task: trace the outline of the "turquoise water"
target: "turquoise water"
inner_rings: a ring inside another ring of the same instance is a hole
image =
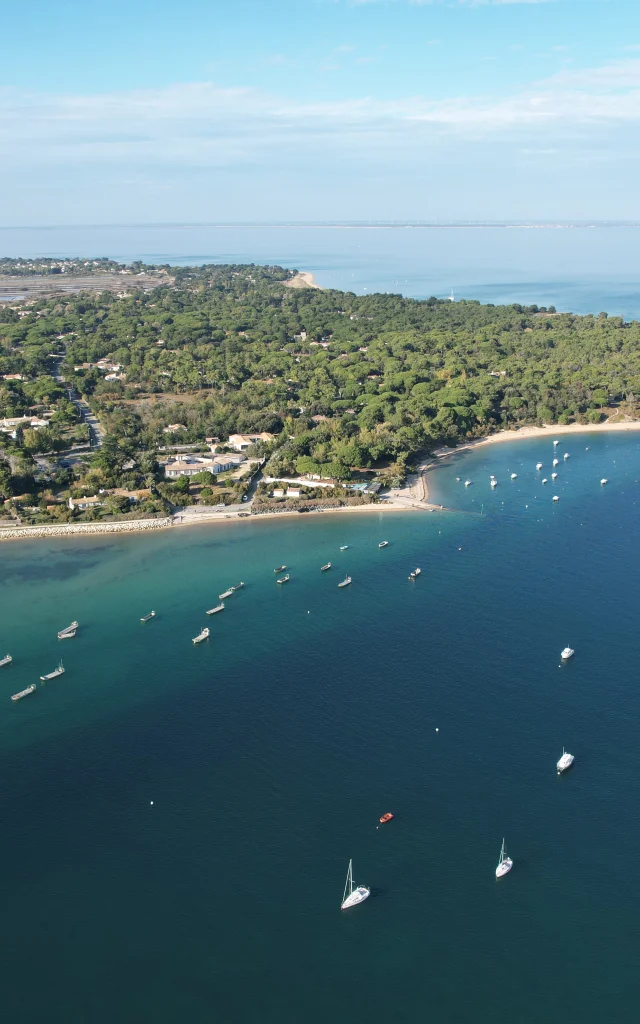
[[[320,285],[365,294],[377,291],[400,293],[410,297],[449,296],[452,288],[456,297],[488,302],[548,305],[579,313],[606,313],[640,319],[640,251],[637,227],[594,226],[590,228],[524,227],[389,228],[300,226],[122,225],[109,227],[0,228],[0,254],[10,256],[54,256],[103,255],[121,261],[139,260],[176,265],[210,263],[268,263],[312,271]]]
[[[637,1019],[637,926],[640,902],[634,867],[640,841],[638,747],[640,441],[632,435],[561,437],[558,486],[541,486],[535,462],[550,476],[551,440],[488,446],[435,473],[430,488],[461,512],[317,516],[183,529],[151,535],[3,545],[0,652],[10,651],[15,663],[0,670],[0,743],[4,952],[0,965],[4,1018],[13,1022],[292,1022],[433,1022],[510,1024],[627,1023]],[[372,886],[372,899],[344,915],[339,908],[349,857],[353,857],[356,881]],[[62,654],[67,672],[16,705],[8,697],[54,667]],[[220,591],[242,579],[246,583],[219,616],[204,618]],[[494,872],[503,835],[516,866],[497,884]],[[554,769],[564,744],[577,757],[573,770],[559,780]],[[82,623],[76,640],[59,643],[55,632],[75,617]],[[292,582],[278,588],[272,569],[286,562]],[[211,641],[195,648],[190,641],[205,623],[212,629]],[[559,667],[559,651],[570,643],[575,659]],[[378,816],[389,809],[397,817],[376,830]],[[351,588],[336,588],[345,571],[354,576]],[[423,573],[414,585],[406,577],[417,564]],[[156,620],[138,622],[153,607]]]

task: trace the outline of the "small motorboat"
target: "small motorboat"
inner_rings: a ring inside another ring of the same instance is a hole
[[[564,453],[563,458],[564,460],[568,460],[570,457],[569,453]]]
[[[600,480],[600,484],[603,486],[607,484],[608,483],[608,479],[607,478],[603,478]]]
[[[152,619],[156,615],[155,611],[152,610],[151,612],[144,616],[140,618],[141,623],[142,622],[146,622]]]
[[[389,545],[389,542],[385,540],[385,541],[380,542],[378,545],[379,548],[384,548]]]
[[[466,480],[464,484],[465,487],[469,487],[471,485],[472,481],[470,480]]]
[[[536,470],[540,470],[543,466],[543,463],[539,462],[536,465]]]
[[[497,485],[497,480],[494,478],[496,477],[492,477],[490,481],[490,484],[491,488],[495,488]]]
[[[547,478],[543,478],[541,482],[544,486],[547,482]]]
[[[69,626],[58,632],[57,636],[59,640],[61,640],[75,637],[79,626],[78,622],[74,620]]]
[[[575,651],[569,647],[565,647],[561,653],[561,659],[566,660],[570,659],[575,653]]]
[[[286,565],[282,565],[279,567],[274,569],[273,571],[274,573],[278,573],[286,571],[287,567]]]
[[[224,610],[225,606],[224,602],[220,602],[218,605],[206,611],[206,616],[210,616],[220,612]]]
[[[553,463],[552,463],[554,467],[558,465],[559,464],[559,460],[556,458],[554,458]]]
[[[338,587],[341,588],[345,587],[351,584],[352,580],[351,576],[346,576],[344,580],[338,584]]]
[[[409,575],[408,579],[410,580],[414,580],[419,576],[421,572],[421,568],[416,568],[416,569],[412,571]]]
[[[35,683],[20,691],[16,693],[11,696],[11,701],[16,702],[29,695],[36,691],[36,685]]]
[[[553,496],[552,500],[553,502],[557,502],[560,500],[559,497],[560,496]]]
[[[513,480],[517,479],[517,475],[515,472],[511,474],[511,480]]]
[[[559,442],[559,440],[554,440],[553,445],[554,447],[558,446]]]
[[[343,551],[348,549],[348,545],[342,545],[344,546],[340,546],[340,550]]]
[[[210,634],[210,628],[206,627],[192,640],[193,644],[198,644],[209,638]]]
[[[390,812],[386,812],[386,813],[382,815],[379,819],[379,822],[382,824],[386,823],[393,819],[394,815]]]
[[[327,563],[321,567],[321,572],[327,571],[327,570],[331,569],[332,565],[331,562]]]
[[[558,775],[560,775],[569,768],[571,767],[575,759],[574,755],[567,752],[563,749],[563,753],[561,757],[557,763],[557,771]]]
[[[290,574],[286,574],[286,575],[276,580],[277,584],[283,584],[289,581],[290,579]]]

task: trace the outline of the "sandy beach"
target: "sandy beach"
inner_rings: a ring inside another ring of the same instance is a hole
[[[313,274],[309,272],[299,272],[295,277],[284,283],[287,287],[299,289],[306,288],[313,288],[322,290],[321,286],[315,283]]]
[[[434,451],[432,460],[421,467],[425,486],[425,500],[428,500],[428,479],[429,473],[436,469],[447,458],[487,445],[505,442],[523,440],[539,437],[547,438],[570,434],[607,433],[612,432],[640,431],[640,421],[632,420],[627,420],[619,422],[606,421],[600,424],[585,425],[581,424],[528,426],[512,430],[503,430],[487,436],[459,445],[454,448],[442,448]]]

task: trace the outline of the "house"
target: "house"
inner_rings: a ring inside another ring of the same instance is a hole
[[[302,489],[299,487],[288,487],[287,492],[287,497],[292,498],[296,498],[300,497],[302,493]]]
[[[85,497],[77,499],[69,498],[68,501],[68,505],[71,510],[78,509],[82,511],[104,506],[104,500],[96,495],[91,497]]]
[[[126,374],[120,374],[113,372],[105,375],[104,379],[107,381],[123,380],[126,379]]]
[[[170,424],[163,428],[163,433],[174,433],[187,430],[186,426],[177,422],[176,424]]]
[[[206,443],[209,445],[215,445],[219,443],[220,442],[220,438],[218,437],[210,436],[205,438]]]
[[[272,493],[273,498],[274,497],[284,497],[285,492],[283,488],[275,488]]]
[[[267,443],[273,439],[274,435],[266,432],[251,434],[234,434],[230,435],[227,444],[231,447],[240,452],[244,451],[250,446],[259,442]]]
[[[210,472],[216,475],[229,471],[235,470],[244,459],[234,455],[200,456],[181,455],[167,460],[164,467],[166,479],[176,479],[180,477],[191,477],[203,472]]]
[[[2,379],[7,381],[14,380],[22,381],[26,378],[21,374],[18,373],[14,374],[3,374]]]
[[[46,420],[28,416],[16,417],[0,420],[0,431],[10,434],[15,440],[17,428],[21,428],[25,429],[30,428],[36,430],[48,426],[49,422]]]

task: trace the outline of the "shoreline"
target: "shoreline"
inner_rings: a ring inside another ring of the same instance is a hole
[[[284,282],[286,287],[295,289],[310,288],[321,290],[325,290],[319,284],[315,283],[314,275],[310,272],[300,271],[293,278],[288,281]]]
[[[207,526],[239,520],[239,512],[220,512],[211,514],[193,515],[185,518],[171,517],[155,520],[115,521],[111,523],[81,523],[0,528],[0,542],[60,537],[90,536],[123,533],[144,532],[198,526]],[[390,502],[375,504],[313,510],[303,513],[304,517],[335,514],[406,512],[407,511],[440,511],[439,507],[429,507],[416,504],[403,505]],[[278,518],[299,517],[300,513],[296,510],[286,510],[281,512],[274,511],[251,515],[242,522],[253,522]]]
[[[421,468],[425,490],[425,500],[429,501],[429,487],[428,476],[448,459],[456,455],[467,453],[477,448],[492,444],[521,440],[571,434],[610,433],[618,431],[627,432],[640,431],[640,420],[631,420],[614,423],[607,420],[603,423],[588,425],[579,424],[528,426],[512,430],[502,430],[490,435],[469,441],[450,449],[445,448],[435,451],[431,461]]]

